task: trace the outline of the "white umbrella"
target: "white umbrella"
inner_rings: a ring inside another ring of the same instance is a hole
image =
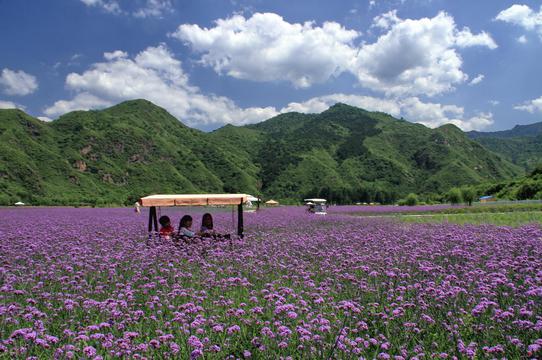
[[[254,202],[259,202],[260,200],[260,199],[251,195],[250,194],[247,198],[247,201]]]

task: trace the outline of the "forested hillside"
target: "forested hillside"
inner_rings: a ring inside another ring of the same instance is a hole
[[[542,163],[542,122],[538,122],[530,125],[517,125],[512,129],[504,131],[490,132],[480,132],[474,131],[467,133],[469,137],[475,140],[492,151],[501,155],[508,160],[522,167],[527,171],[531,171]]]
[[[189,128],[161,108],[145,100],[133,100],[99,111],[78,111],[69,113],[50,123],[41,122],[19,110],[0,110],[0,203],[9,204],[20,200],[34,204],[131,204],[141,196],[153,193],[242,192],[289,201],[298,201],[306,196],[320,196],[342,203],[365,201],[392,202],[410,192],[425,193],[440,193],[454,186],[504,180],[522,174],[521,168],[487,150],[452,124],[433,129],[385,115],[339,104],[320,114],[287,113],[255,125],[238,127],[229,125],[210,133]]]

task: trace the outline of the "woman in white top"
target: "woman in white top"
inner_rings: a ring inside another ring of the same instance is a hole
[[[192,223],[193,219],[190,215],[185,215],[180,219],[178,234],[182,236],[190,237],[191,238],[193,237],[197,234],[191,230]]]

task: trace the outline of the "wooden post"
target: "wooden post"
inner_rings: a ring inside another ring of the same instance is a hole
[[[242,203],[238,205],[238,220],[237,233],[239,237],[243,238],[244,225],[243,224],[243,205]]]
[[[155,207],[154,214],[154,230],[157,234],[159,232],[158,223],[158,221],[156,209]]]
[[[155,206],[151,206],[149,212],[149,216],[148,227],[149,237],[151,237],[153,230],[153,226],[155,232],[158,232],[158,225],[157,218],[156,207]]]

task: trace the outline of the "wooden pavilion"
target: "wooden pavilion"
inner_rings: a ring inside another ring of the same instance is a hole
[[[230,205],[237,205],[237,235],[243,237],[244,226],[243,223],[243,204],[248,200],[248,195],[244,194],[178,194],[166,195],[159,194],[142,197],[138,202],[140,206],[150,208],[149,214],[148,227],[149,234],[159,231],[158,226],[157,207],[190,206]]]

